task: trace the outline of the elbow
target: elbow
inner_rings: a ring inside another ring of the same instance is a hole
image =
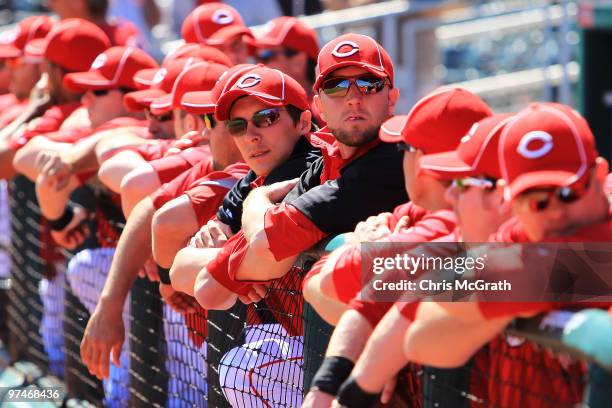
[[[320,291],[318,281],[319,276],[314,276],[304,282],[303,289],[303,294],[304,300],[310,304],[316,309],[318,308],[318,300],[320,296]]]
[[[275,257],[269,248],[269,244],[265,230],[261,229],[253,234],[249,242],[249,246],[256,257],[265,259],[270,260],[276,261]]]
[[[207,271],[205,267],[200,272],[197,277],[194,287],[194,296],[198,303],[206,310],[226,310],[232,307],[235,303],[237,299],[236,295],[220,285]]]

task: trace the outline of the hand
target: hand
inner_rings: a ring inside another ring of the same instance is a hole
[[[70,250],[74,250],[83,244],[90,232],[89,228],[85,221],[88,219],[88,212],[83,208],[79,206],[73,206],[74,216],[68,225],[62,231],[51,231],[51,235],[54,241],[59,245]]]
[[[175,154],[177,154],[186,149],[194,147],[199,146],[208,142],[208,138],[203,135],[202,132],[196,131],[191,131],[186,133],[180,138],[173,142],[171,146],[167,151],[164,156],[166,157]]]
[[[395,226],[393,230],[393,234],[405,232],[409,228],[410,222],[410,217],[406,216],[402,216],[398,221]]]
[[[209,220],[207,224],[200,228],[200,230],[189,240],[189,246],[197,248],[219,248],[223,246],[232,235],[233,235],[229,226],[217,220]]]
[[[302,408],[324,408],[331,407],[332,403],[335,399],[335,396],[328,394],[318,390],[311,390],[305,397],[302,403]]]
[[[256,303],[262,300],[267,296],[269,284],[253,284],[248,294],[246,295],[239,295],[238,298],[241,302],[247,305],[252,303]]]
[[[71,165],[62,159],[62,158],[58,153],[48,152],[40,152],[36,159],[36,166],[39,173],[43,176],[46,183],[57,191],[61,190],[67,186],[73,173]]]
[[[125,339],[125,330],[122,317],[122,310],[123,302],[110,302],[111,306],[103,306],[108,304],[101,301],[97,306],[94,312],[91,316],[85,329],[80,348],[81,358],[91,374],[95,376],[99,379],[104,379],[109,377],[110,356],[112,352],[113,363],[118,367],[122,344]]]
[[[364,221],[358,223],[353,234],[350,237],[351,243],[355,244],[363,242],[373,242],[390,236],[392,232],[389,227],[389,219],[393,215],[390,213],[382,213],[376,216],[370,216]]]
[[[152,282],[159,282],[160,280],[156,263],[150,256],[145,262],[142,268],[138,271],[138,276],[142,278],[148,278]]]
[[[295,187],[299,180],[300,179],[296,178],[291,180],[279,182],[272,184],[266,187],[267,196],[271,202],[276,203],[281,202],[286,195]]]
[[[390,403],[397,384],[397,376],[393,376],[392,378],[388,380],[383,389],[381,396],[381,403],[384,405]]]
[[[182,292],[177,291],[170,285],[160,283],[159,288],[160,294],[166,303],[174,310],[178,313],[183,314],[190,314],[194,313],[198,310],[198,306],[197,302],[194,297],[188,295]]]

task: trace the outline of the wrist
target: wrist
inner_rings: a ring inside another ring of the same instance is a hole
[[[75,214],[74,213],[74,207],[68,203],[65,208],[63,213],[58,219],[49,220],[50,226],[53,231],[61,231],[65,229],[70,223],[73,219]]]
[[[341,386],[338,392],[337,402],[343,407],[352,408],[368,408],[375,404],[379,397],[379,393],[371,393],[365,390],[359,385],[354,377],[349,377]]]
[[[312,381],[311,391],[320,391],[335,396],[338,392],[342,384],[349,376],[354,366],[354,362],[343,356],[330,356],[325,358]]]

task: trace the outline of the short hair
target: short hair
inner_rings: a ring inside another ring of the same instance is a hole
[[[109,0],[85,0],[86,7],[91,16],[96,17],[102,18],[106,17],[108,11],[109,5]]]
[[[304,111],[292,105],[288,105],[287,104],[286,109],[295,127],[298,123],[300,119],[301,115]],[[311,127],[308,131],[313,131],[318,130],[316,125],[315,123],[311,121]]]

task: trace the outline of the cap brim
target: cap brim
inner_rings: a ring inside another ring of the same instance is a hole
[[[419,164],[421,168],[437,174],[442,178],[449,179],[474,175],[472,167],[466,163],[461,159],[456,151],[447,152],[425,155],[421,157]]]
[[[384,122],[381,126],[379,132],[379,136],[382,141],[388,143],[397,143],[403,140],[402,134],[402,130],[404,127],[408,118],[408,115],[399,115],[391,118]]]
[[[343,68],[352,66],[356,66],[365,69],[376,76],[383,78],[389,78],[388,74],[378,66],[373,66],[373,65],[358,61],[343,61],[335,64],[329,67],[319,74],[313,86],[313,91],[317,92],[322,82],[328,75],[337,70]]]
[[[25,56],[34,57],[43,57],[46,49],[46,42],[44,38],[39,38],[28,42],[24,48],[24,52]]]
[[[153,79],[160,68],[149,68],[147,69],[143,69],[136,72],[133,78],[133,81],[136,87],[141,90],[147,89],[153,84]]]
[[[210,114],[214,113],[217,105],[213,97],[213,93],[210,91],[196,91],[194,92],[188,92],[184,94],[181,100],[181,108],[189,113],[199,115]]]
[[[248,27],[239,25],[232,25],[227,27],[226,27],[219,30],[209,37],[206,42],[208,45],[217,46],[225,43],[225,42],[238,35],[245,35],[253,39],[253,35],[251,31]],[[247,41],[248,45],[252,41]]]
[[[98,72],[94,71],[90,72],[86,72],[70,73],[65,76],[63,82],[66,87],[72,90],[78,91],[82,91],[113,88],[112,82]]]
[[[149,107],[152,102],[156,99],[166,95],[164,91],[160,89],[149,89],[127,93],[124,97],[123,101],[125,106],[132,111],[140,111],[145,109]]]
[[[17,58],[22,56],[23,54],[22,50],[11,44],[0,44],[0,58]]]
[[[150,107],[151,113],[158,115],[171,111],[173,107],[172,104],[172,94],[167,94],[163,96],[158,98],[157,98],[151,102]]]
[[[522,174],[512,181],[506,190],[505,195],[508,201],[512,200],[522,193],[530,189],[546,187],[560,187],[567,186],[576,177],[576,173],[572,171],[558,170],[544,170]]]
[[[266,105],[276,107],[285,106],[289,103],[282,101],[276,98],[267,98],[261,94],[251,94],[248,90],[240,89],[235,89],[223,94],[217,102],[217,107],[215,111],[215,117],[220,121],[224,121],[229,119],[229,113],[234,102],[241,97],[246,96],[250,96],[260,101]]]

